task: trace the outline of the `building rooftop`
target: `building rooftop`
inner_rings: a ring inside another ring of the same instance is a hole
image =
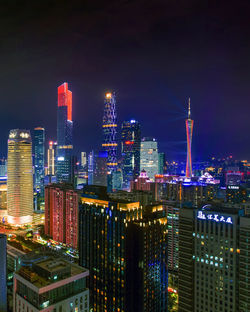
[[[53,284],[61,280],[74,277],[74,280],[79,279],[75,277],[81,277],[88,276],[89,274],[88,270],[77,265],[71,263],[67,261],[62,258],[57,258],[52,256],[48,258],[34,263],[31,267],[25,266],[22,267],[15,273],[20,276],[34,285],[35,287],[40,288]]]
[[[242,215],[243,212],[243,216],[244,214],[244,210],[241,206],[237,207],[230,207],[222,204],[214,203],[204,204],[204,203],[197,209],[207,211],[212,211],[216,212],[232,214],[241,215]]]

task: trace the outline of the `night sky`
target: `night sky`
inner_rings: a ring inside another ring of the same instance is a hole
[[[194,121],[193,158],[203,160],[213,156],[226,156],[231,154],[236,158],[246,159],[250,157],[250,1],[150,0],[124,1],[118,0],[94,1],[35,0],[31,1],[13,0],[1,0],[0,9],[0,80],[1,104],[0,123],[0,153],[6,156],[8,131],[17,128],[33,129],[36,125],[45,127],[47,139],[56,139],[57,86],[66,81],[73,94],[74,145],[77,152],[100,148],[102,135],[101,128],[103,108],[103,98],[106,91],[116,91],[118,118],[119,124],[126,119],[136,119],[141,123],[143,136],[153,136],[159,141],[159,150],[166,152],[167,159],[185,159],[185,120],[188,97],[191,97],[192,115]]]

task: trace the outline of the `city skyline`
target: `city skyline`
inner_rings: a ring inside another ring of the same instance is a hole
[[[182,125],[186,115],[186,100],[191,97],[193,117],[196,121],[193,139],[193,159],[205,159],[209,156],[219,155],[220,157],[232,154],[236,158],[249,158],[250,152],[249,147],[244,144],[250,129],[247,121],[249,96],[248,92],[249,68],[248,20],[246,15],[248,3],[233,5],[227,2],[225,11],[223,3],[207,6],[196,1],[179,6],[161,1],[148,1],[123,4],[110,1],[98,9],[88,1],[85,6],[74,0],[75,7],[59,6],[59,1],[54,1],[55,6],[47,10],[48,2],[44,0],[43,4],[24,5],[18,9],[10,4],[2,5],[6,16],[2,22],[2,29],[7,30],[12,36],[2,36],[3,52],[1,90],[4,113],[0,118],[0,154],[6,155],[6,141],[9,129],[18,128],[32,129],[40,125],[45,128],[49,139],[56,140],[56,128],[54,124],[56,117],[56,87],[67,80],[74,95],[73,118],[75,122],[74,142],[76,149],[89,151],[96,145],[101,144],[101,130],[98,126],[102,119],[101,105],[104,94],[109,90],[115,91],[117,96],[117,109],[119,125],[124,120],[137,119],[142,125],[142,132],[145,137],[151,135],[157,138],[161,151],[166,152],[168,159],[185,159],[185,129]],[[13,24],[10,21],[20,13],[23,17],[23,37],[15,35],[20,20]],[[108,24],[104,21],[112,15],[116,16]],[[128,12],[134,12],[129,21],[125,18]],[[91,136],[83,135],[91,131]],[[226,135],[230,140],[223,140]]]

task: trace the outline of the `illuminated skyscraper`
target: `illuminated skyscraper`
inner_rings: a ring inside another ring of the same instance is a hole
[[[123,186],[126,190],[130,188],[130,181],[134,180],[138,176],[140,172],[140,151],[141,135],[140,124],[134,120],[124,121],[121,128],[121,144],[122,162],[123,182]]]
[[[48,170],[47,174],[50,175],[54,176],[56,172],[56,152],[57,142],[50,141],[49,143],[49,147],[47,151],[47,162]]]
[[[140,154],[140,171],[145,170],[147,174],[151,181],[155,181],[155,175],[158,174],[158,145],[156,139],[152,138],[143,138],[141,143]]]
[[[186,176],[187,178],[191,178],[192,176],[192,162],[191,147],[192,143],[193,125],[194,121],[191,118],[190,97],[189,99],[188,106],[188,119],[186,119],[186,125],[187,143],[187,152],[186,171]]]
[[[103,142],[102,146],[103,150],[107,151],[108,155],[107,162],[107,168],[109,172],[115,171],[117,168],[117,122],[116,103],[115,94],[113,93],[106,93],[104,103],[103,129]]]
[[[72,113],[72,92],[68,88],[68,83],[65,82],[58,87],[58,98],[57,121],[57,144],[58,142],[57,151],[57,178],[58,182],[69,181],[70,177],[71,167],[70,169],[71,163],[71,157],[73,148],[72,135],[73,128]]]
[[[15,129],[10,131],[8,142],[8,166],[7,173],[8,177],[7,184],[7,200],[8,222],[17,225],[19,225],[32,222],[33,206],[33,181],[32,158],[32,143],[30,133],[28,130]]]
[[[35,179],[34,184],[35,188],[43,193],[43,188],[44,170],[44,166],[45,148],[44,143],[45,145],[45,132],[44,128],[38,127],[37,126],[34,130],[34,161]]]

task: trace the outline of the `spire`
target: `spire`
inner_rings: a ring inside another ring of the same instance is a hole
[[[188,119],[191,119],[191,110],[190,97],[188,100]]]

